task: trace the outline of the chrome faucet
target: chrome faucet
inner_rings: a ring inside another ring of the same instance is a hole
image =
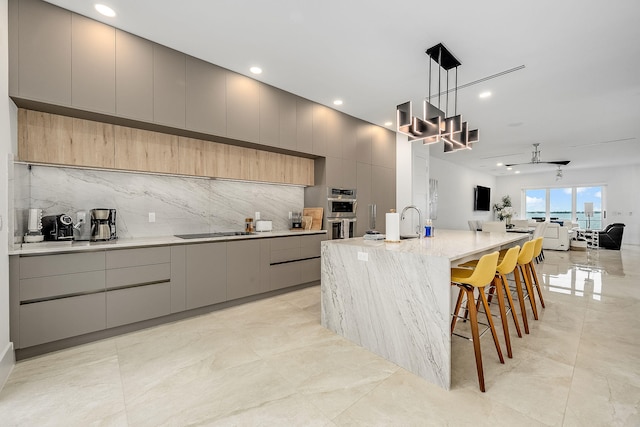
[[[405,207],[402,211],[401,215],[401,219],[404,220],[405,218],[405,212],[410,209],[415,209],[418,213],[419,218],[419,222],[417,228],[417,230],[418,238],[422,238],[422,229],[423,221],[422,214],[421,210],[414,205],[410,205]]]

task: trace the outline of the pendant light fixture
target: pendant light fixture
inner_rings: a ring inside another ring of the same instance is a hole
[[[461,64],[447,49],[443,44],[439,43],[425,52],[429,57],[429,73],[428,96],[423,103],[423,113],[421,118],[413,116],[411,100],[397,106],[397,131],[408,136],[410,141],[421,140],[424,145],[443,142],[445,152],[451,152],[463,149],[471,149],[471,145],[479,140],[479,133],[477,129],[469,130],[467,122],[463,122],[461,116],[457,114],[457,68]],[[432,66],[431,61],[438,63],[438,106],[431,103]],[[455,69],[454,110],[454,114],[448,117],[449,109],[449,73],[450,69]],[[441,84],[442,70],[446,72],[445,110],[441,110]]]

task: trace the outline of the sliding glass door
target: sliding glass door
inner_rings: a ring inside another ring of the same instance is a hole
[[[544,188],[523,190],[524,200],[524,207],[527,219],[538,219],[577,222],[580,228],[601,229],[605,212],[604,203],[605,186],[600,186],[586,187]]]

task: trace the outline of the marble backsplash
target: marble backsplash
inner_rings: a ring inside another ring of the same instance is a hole
[[[43,209],[43,215],[68,214],[75,220],[77,211],[88,211],[94,208],[117,208],[117,231],[119,238],[147,237],[206,232],[244,230],[245,217],[254,217],[255,212],[260,212],[262,219],[272,220],[274,232],[289,229],[288,212],[293,211],[302,211],[304,204],[304,188],[297,186],[231,181],[185,177],[71,168],[16,164],[14,173],[15,219],[15,236],[24,236],[29,207]],[[149,222],[150,212],[155,213],[155,222]]]

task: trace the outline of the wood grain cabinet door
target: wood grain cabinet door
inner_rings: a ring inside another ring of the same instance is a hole
[[[115,126],[115,168],[119,169],[140,171],[170,173],[178,173],[179,164],[178,157],[178,136],[120,126]]]

